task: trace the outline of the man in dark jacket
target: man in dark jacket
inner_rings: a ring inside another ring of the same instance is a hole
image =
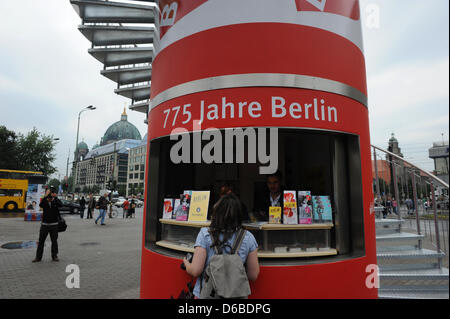
[[[284,203],[284,189],[282,185],[283,181],[282,174],[278,169],[275,173],[266,176],[266,180],[267,188],[268,192],[255,204],[254,217],[259,221],[269,221],[269,207],[281,207],[283,211]]]
[[[87,201],[88,208],[87,215],[87,219],[92,219],[92,212],[93,212],[95,208],[96,202],[94,198],[92,193],[90,193],[89,196],[88,203]]]
[[[109,202],[108,197],[108,192],[105,192],[103,196],[100,197],[97,203],[97,205],[99,209],[99,215],[95,221],[95,223],[96,225],[98,221],[101,217],[101,225],[105,225],[104,222],[105,217],[107,210]]]
[[[63,205],[57,197],[56,189],[52,188],[51,189],[47,189],[44,198],[41,200],[40,207],[43,208],[43,215],[40,229],[39,238],[39,242],[38,247],[36,253],[36,257],[32,262],[40,262],[42,259],[44,247],[44,244],[48,234],[50,234],[51,242],[51,255],[53,261],[59,261],[58,256],[58,245],[57,241],[58,237],[58,222],[60,218],[59,208]]]
[[[130,206],[128,211],[128,215],[126,216],[129,216],[131,218],[134,216],[135,212],[136,204],[135,195],[132,195],[132,198],[130,202]]]
[[[85,199],[83,195],[79,202],[80,208],[80,213],[79,211],[81,219],[85,218],[84,217],[84,212],[86,204],[86,200]]]

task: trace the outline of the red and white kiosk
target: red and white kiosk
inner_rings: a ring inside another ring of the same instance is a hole
[[[160,0],[159,41],[155,41],[156,55],[153,62],[148,141],[147,189],[142,242],[141,298],[169,298],[178,294],[191,278],[180,269],[181,260],[192,248],[201,223],[169,223],[161,219],[164,198],[181,194],[185,190],[211,190],[211,201],[216,200],[220,182],[231,181],[236,191],[250,212],[260,198],[265,185],[265,176],[260,174],[258,163],[172,163],[169,153],[175,142],[169,136],[174,129],[184,129],[190,137],[207,128],[278,128],[278,166],[284,176],[285,189],[309,190],[314,194],[330,196],[333,209],[333,223],[326,224],[299,225],[295,227],[249,227],[258,241],[261,270],[258,280],[251,284],[253,298],[377,298],[377,289],[367,285],[370,266],[376,264],[375,221],[372,212],[373,203],[366,79],[359,4],[358,0],[176,0]],[[285,253],[276,252],[278,245],[290,247]]]

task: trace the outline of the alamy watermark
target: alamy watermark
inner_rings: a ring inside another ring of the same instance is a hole
[[[374,288],[378,289],[380,287],[379,282],[379,269],[378,265],[374,264],[368,264],[365,270],[368,274],[366,278],[365,284],[368,289],[372,289]]]
[[[68,289],[79,288],[80,288],[80,269],[78,265],[74,264],[70,264],[66,266],[66,273],[70,273],[66,278],[65,284]]]
[[[214,163],[218,164],[225,163],[259,163],[267,166],[260,166],[259,170],[260,174],[270,174],[275,173],[278,168],[278,129],[276,128],[227,128],[222,131],[216,128],[208,128],[203,131],[199,120],[193,121],[192,148],[191,146],[191,136],[186,128],[177,128],[171,131],[170,139],[179,141],[172,146],[170,153],[170,159],[174,164],[185,163],[204,163],[209,164]],[[209,141],[202,148],[202,141]],[[247,161],[245,161],[245,155],[247,155]]]

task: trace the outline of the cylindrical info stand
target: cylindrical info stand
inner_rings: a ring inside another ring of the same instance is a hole
[[[229,182],[251,215],[267,192],[266,178],[261,169],[275,163],[283,176],[283,190],[292,190],[297,197],[302,190],[329,200],[332,218],[324,223],[321,217],[303,225],[265,225],[255,222],[246,228],[254,234],[259,247],[260,276],[251,285],[251,298],[377,298],[377,289],[369,284],[376,260],[374,216],[371,209],[373,203],[366,79],[359,2],[355,0],[320,1],[316,0],[201,0],[160,0],[159,41],[155,41],[156,54],[152,69],[151,108],[149,114],[147,187],[142,247],[141,298],[175,298],[191,278],[180,269],[181,259],[191,250],[202,223],[170,223],[162,219],[165,198],[175,198],[187,190],[210,191],[210,209],[218,197],[218,191],[223,182]],[[240,128],[255,131],[255,140],[247,133],[243,159],[236,155],[239,151],[237,144],[225,145],[226,132]],[[205,162],[202,156],[213,137],[201,135],[213,128],[220,131],[223,142],[213,153],[214,162]],[[171,139],[175,131],[189,137],[188,154],[181,154],[184,149],[173,149],[181,138]],[[260,151],[261,145],[268,146],[263,150],[270,155],[272,163]],[[174,163],[173,157],[175,153],[186,160]],[[226,156],[235,154],[232,161]],[[256,151],[249,151],[256,144]]]

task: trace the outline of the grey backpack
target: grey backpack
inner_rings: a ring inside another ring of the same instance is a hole
[[[251,292],[248,279],[245,268],[239,255],[238,254],[239,249],[245,236],[246,230],[240,229],[237,234],[230,254],[223,254],[223,249],[218,250],[216,245],[214,248],[216,254],[212,256],[203,274],[203,279],[201,282],[201,287],[200,298],[205,299],[234,298],[247,298]],[[214,240],[211,235],[212,243]]]

